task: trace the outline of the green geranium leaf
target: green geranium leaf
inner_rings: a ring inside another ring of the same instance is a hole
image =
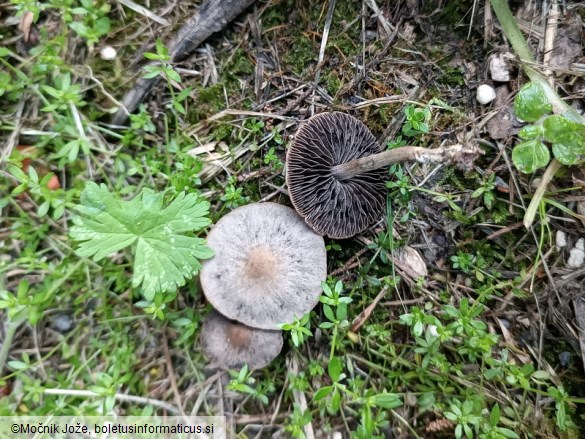
[[[547,147],[539,140],[530,140],[516,145],[512,153],[512,159],[517,169],[524,173],[532,173],[538,169],[546,166],[550,160],[550,153]]]
[[[110,193],[106,186],[88,182],[76,210],[80,214],[73,219],[75,224],[70,231],[71,238],[81,242],[77,251],[80,256],[91,257],[96,261],[130,246],[134,247],[133,287],[142,286],[144,297],[148,300],[152,300],[156,292],[173,292],[201,269],[199,260],[210,258],[213,254],[211,249],[204,245],[204,239],[191,236],[187,233],[200,230],[211,223],[207,216],[210,203],[199,199],[195,194],[180,193],[167,207],[163,207],[163,196],[145,188],[141,193],[130,201],[121,200]]]
[[[522,87],[518,93],[515,100],[514,109],[516,116],[521,119],[528,122],[533,122],[537,120],[542,116],[551,112],[552,110],[552,106],[548,101],[541,85],[537,83],[531,82]]]

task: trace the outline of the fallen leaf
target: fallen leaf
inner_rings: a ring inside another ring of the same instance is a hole
[[[30,11],[26,11],[23,15],[21,19],[21,21],[18,28],[23,34],[23,36],[24,42],[28,42],[32,23],[33,23],[34,14]]]

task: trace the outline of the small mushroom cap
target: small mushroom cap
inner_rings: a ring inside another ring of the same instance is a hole
[[[214,308],[228,318],[252,327],[267,329],[276,329],[278,323],[291,323],[311,310],[318,302],[321,291],[321,284],[326,278],[326,252],[323,238],[309,228],[292,208],[273,203],[255,203],[235,209],[218,221],[207,237],[207,244],[215,251],[215,256],[204,262],[200,275],[201,284],[205,295]]]
[[[206,318],[201,331],[200,340],[203,352],[210,360],[213,367],[229,369],[239,369],[246,363],[250,369],[259,369],[267,366],[279,355],[283,345],[283,339],[281,331],[275,330],[264,330],[250,327],[226,318],[216,311],[211,311]]]
[[[287,154],[287,182],[292,203],[297,211],[311,228],[320,234],[339,239],[355,236],[379,219],[384,208],[386,195],[385,178],[386,171],[382,169],[367,172],[346,180],[340,181],[331,174],[331,167],[349,162],[349,161],[381,152],[381,148],[372,134],[364,124],[352,116],[338,112],[320,114],[312,117],[301,125]]]

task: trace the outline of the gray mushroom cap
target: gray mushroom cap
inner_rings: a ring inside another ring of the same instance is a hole
[[[203,352],[210,360],[212,366],[227,369],[239,369],[246,363],[250,369],[258,369],[268,366],[279,354],[283,345],[283,339],[281,331],[275,331],[252,328],[237,322],[227,319],[216,311],[211,311],[205,319],[200,336],[200,340]]]
[[[218,221],[207,237],[207,243],[215,252],[214,257],[204,262],[200,275],[201,284],[205,295],[214,308],[228,318],[252,327],[275,330],[280,323],[291,323],[315,307],[321,293],[321,284],[326,278],[326,252],[323,238],[311,230],[292,208],[274,203],[255,203],[235,209]]]
[[[385,182],[386,170],[380,169],[366,172],[347,180],[341,181],[332,176],[331,168],[359,158],[378,153],[382,150],[373,135],[363,123],[352,116],[338,112],[318,114],[302,123],[287,154],[287,182],[291,200],[296,210],[313,230],[320,234],[339,239],[352,237],[361,232],[380,218],[384,208],[386,195]]]

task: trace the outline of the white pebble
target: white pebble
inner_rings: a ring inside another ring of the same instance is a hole
[[[100,51],[100,57],[104,60],[110,61],[111,60],[115,60],[117,56],[117,52],[116,49],[111,46],[104,46]]]
[[[566,237],[566,233],[560,230],[559,229],[556,233],[556,245],[558,249],[560,249],[564,248],[567,244]]]
[[[496,97],[496,93],[493,87],[487,84],[483,84],[478,87],[476,97],[477,101],[482,105],[486,105],[493,101]]]
[[[428,324],[427,330],[430,335],[434,337],[438,337],[439,335],[437,328],[437,326],[430,324],[429,326]]]
[[[580,238],[574,248],[570,252],[569,259],[567,262],[567,268],[578,268],[584,265],[585,261],[585,239]]]
[[[491,76],[492,80],[500,82],[507,82],[511,80],[510,64],[506,58],[508,57],[503,54],[497,54],[490,59],[489,66]]]

